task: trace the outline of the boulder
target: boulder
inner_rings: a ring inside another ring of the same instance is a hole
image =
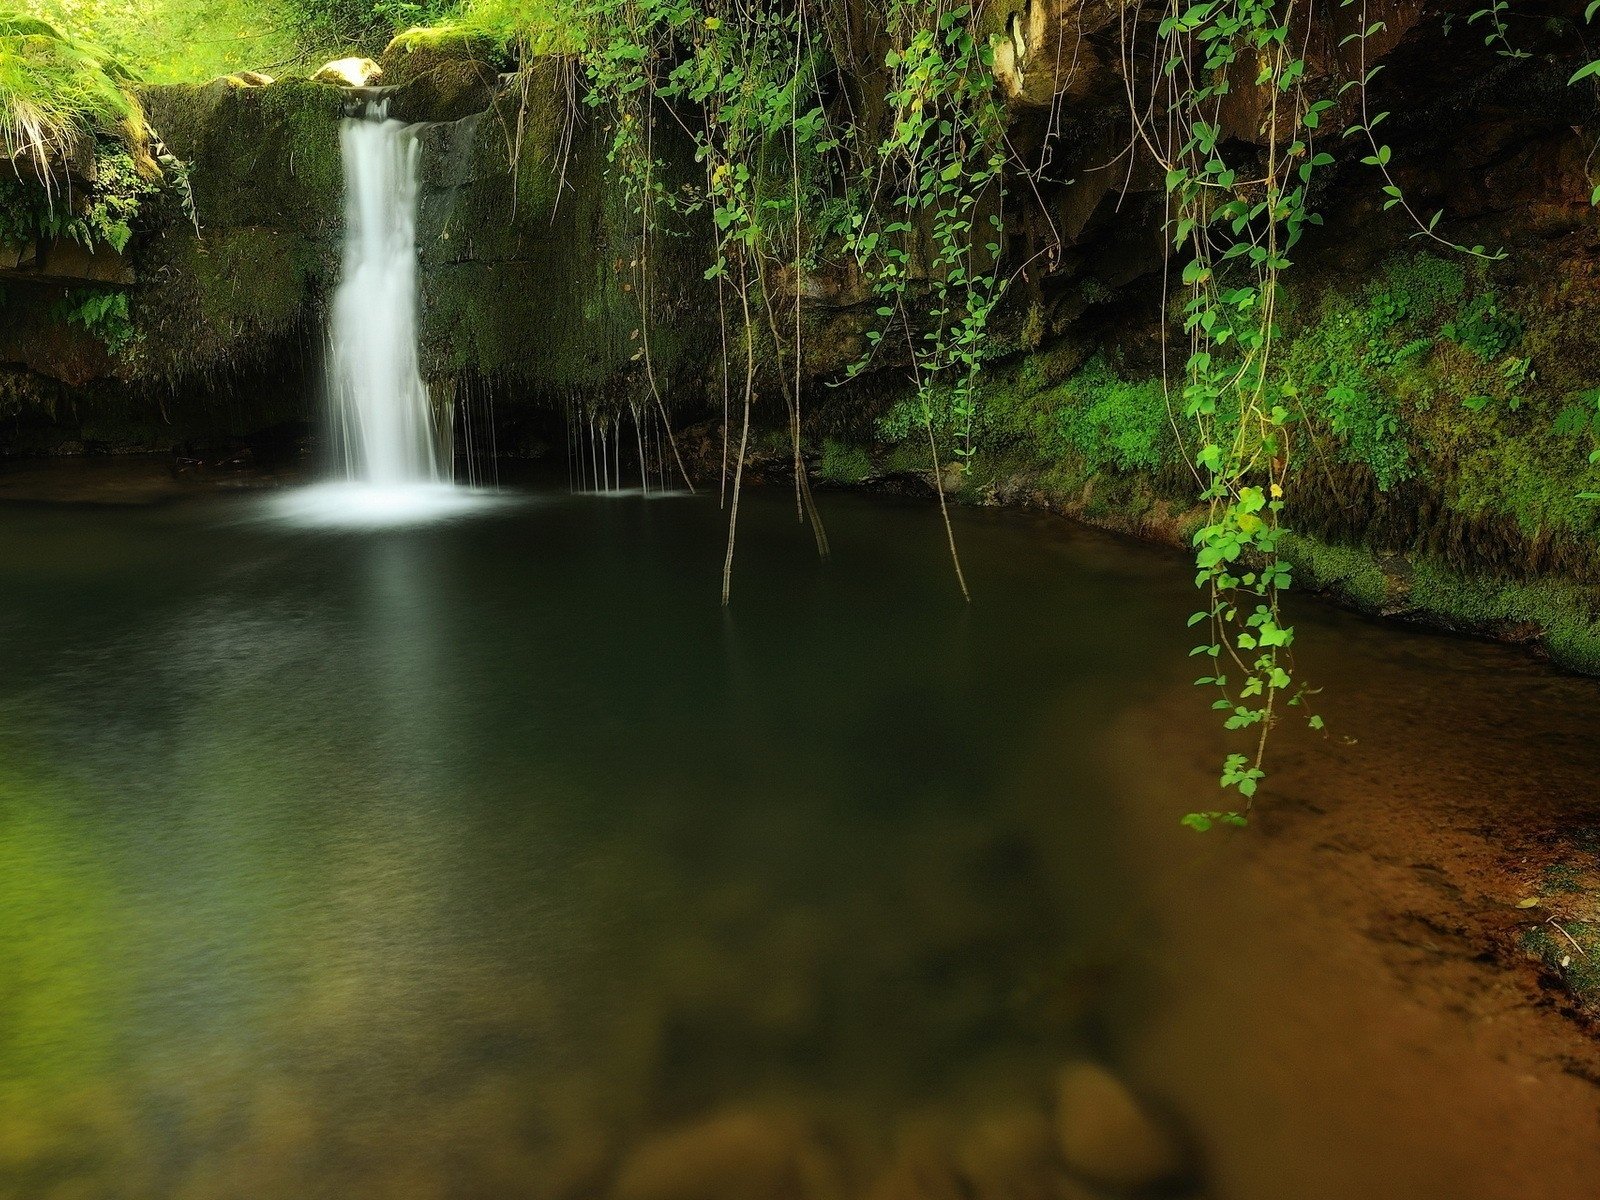
[[[503,69],[511,64],[503,49],[488,39],[449,29],[424,30],[412,29],[396,37],[379,58],[385,87],[395,89],[387,94],[390,115],[404,121],[454,121],[487,110],[495,100]],[[514,107],[508,100],[507,109]]]
[[[1069,1171],[1093,1183],[1118,1190],[1134,1190],[1173,1180],[1186,1172],[1186,1155],[1177,1137],[1140,1102],[1122,1081],[1098,1064],[1085,1061],[1068,1064],[1057,1078],[1056,1143]]]
[[[893,1155],[865,1194],[865,1200],[1104,1200],[1092,1186],[1066,1174],[1057,1149],[1051,1123],[1046,1113],[1021,1105],[983,1115],[972,1122],[950,1114],[922,1114],[900,1123]]]
[[[942,1114],[930,1114],[903,1121],[896,1137],[893,1156],[865,1194],[865,1200],[971,1200],[972,1193],[961,1173],[954,1151],[959,1132],[955,1122]]]
[[[375,82],[383,73],[379,64],[370,58],[352,56],[328,62],[316,72],[312,79],[316,82],[330,83],[348,87],[366,87]]]
[[[11,244],[0,241],[0,271],[9,271],[30,265],[36,260],[36,243],[29,241],[19,244]]]

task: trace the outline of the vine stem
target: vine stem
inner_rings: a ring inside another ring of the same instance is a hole
[[[927,433],[934,480],[954,571],[964,601],[970,604],[971,596],[965,577],[948,510],[940,465],[930,416],[925,425]]]

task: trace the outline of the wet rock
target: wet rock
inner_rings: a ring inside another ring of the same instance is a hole
[[[491,42],[466,36],[420,40],[420,30],[394,38],[380,58],[384,84],[395,89],[388,93],[391,117],[408,121],[456,121],[488,109],[493,102],[505,55]]]
[[[36,251],[34,243],[29,242],[19,245],[0,243],[0,271],[6,271],[30,264],[34,261]]]
[[[796,1115],[779,1111],[731,1110],[643,1143],[629,1156],[618,1173],[611,1192],[612,1200],[835,1200],[845,1192],[838,1163],[820,1143],[809,1123]]]
[[[1062,94],[1078,98],[1088,95],[1106,75],[1092,42],[1086,36],[1104,27],[1117,14],[1113,6],[1089,5],[1077,0],[1007,0],[984,14],[991,27],[995,77],[1008,101],[1023,107],[1048,107]]]
[[[1095,1184],[1127,1191],[1176,1179],[1185,1173],[1185,1155],[1176,1137],[1133,1094],[1125,1084],[1101,1066],[1090,1062],[1075,1062],[1062,1069],[1057,1081],[1056,1142],[1069,1171]]]
[[[327,62],[313,76],[314,82],[331,83],[349,87],[364,87],[370,85],[383,75],[380,65],[370,58],[352,56]]]

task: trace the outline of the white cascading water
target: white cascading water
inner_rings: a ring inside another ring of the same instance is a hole
[[[334,435],[347,480],[389,489],[442,482],[436,434],[428,392],[418,370],[416,321],[417,287],[416,217],[418,144],[412,127],[386,118],[383,102],[371,102],[364,118],[345,118],[340,131],[346,193],[346,222],[343,273],[333,304],[329,380]]]
[[[419,147],[414,127],[387,118],[386,101],[370,101],[363,116],[341,121],[346,219],[342,277],[333,302],[327,384],[336,466],[343,482],[303,489],[284,500],[290,517],[319,524],[387,524],[428,518],[469,507],[481,496],[450,484],[452,465],[448,439],[441,439],[418,361],[416,219]]]

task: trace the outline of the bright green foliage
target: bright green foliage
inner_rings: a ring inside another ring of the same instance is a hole
[[[1004,124],[977,6],[959,0],[882,0],[869,15],[881,23],[883,108],[873,123],[832,125],[823,97],[844,89],[834,28],[808,5],[747,6],[732,0],[564,0],[562,6],[513,7],[517,36],[502,28],[497,40],[527,52],[549,46],[553,25],[576,56],[586,83],[585,101],[609,122],[609,162],[648,234],[661,211],[708,217],[714,250],[704,276],[715,283],[726,328],[728,394],[739,397],[744,416],[734,462],[724,594],[727,599],[740,482],[758,372],[768,377],[787,407],[792,450],[799,468],[803,321],[792,291],[805,269],[826,257],[851,264],[873,291],[879,325],[865,333],[871,350],[850,368],[853,375],[885,360],[907,362],[917,400],[900,414],[915,417],[938,464],[937,430],[947,432],[946,451],[968,460],[975,451],[981,365],[988,354],[987,322],[1005,287],[998,270]],[[677,114],[705,171],[704,189],[668,190],[656,144],[658,114],[667,107]],[[463,21],[492,24],[482,4],[470,7]],[[803,472],[797,469],[797,506],[809,510]],[[826,552],[825,536],[811,508],[819,551]],[[639,350],[649,367],[648,337]]]
[[[0,245],[22,245],[38,240],[69,239],[89,249],[104,246],[121,253],[131,241],[142,203],[161,189],[161,181],[142,176],[124,144],[103,139],[96,146],[96,183],[87,206],[77,210],[54,198],[39,181],[28,176],[0,175]],[[79,284],[51,304],[50,312],[56,321],[80,326],[97,336],[113,353],[123,351],[134,339],[128,296],[123,290]]]
[[[1564,437],[1578,439],[1587,451],[1600,430],[1593,401],[1574,395],[1554,411],[1527,341],[1527,325],[1480,272],[1471,276],[1457,263],[1427,253],[1390,259],[1379,277],[1357,294],[1329,291],[1307,321],[1291,330],[1283,363],[1287,382],[1329,458],[1368,466],[1381,490],[1422,475],[1464,515],[1512,515],[1524,530],[1587,530],[1592,514],[1576,494],[1585,487],[1582,459],[1560,444]]]
[[[1524,326],[1517,314],[1502,312],[1492,292],[1484,292],[1474,297],[1457,319],[1445,323],[1440,330],[1441,336],[1459,343],[1486,361],[1492,361],[1507,353],[1521,338]]]
[[[415,28],[402,35],[409,42],[420,37],[462,35],[484,38],[508,50],[519,50],[527,54],[561,53],[582,54],[594,44],[591,34],[600,19],[596,5],[590,0],[468,0],[455,7],[454,15],[442,22],[410,21]],[[611,8],[619,11],[622,6],[613,4]]]
[[[134,0],[20,0],[25,11],[81,33],[105,47],[143,80],[160,83],[196,82],[251,69],[280,73],[313,70],[325,60],[354,52],[377,54],[397,32],[410,26],[442,22],[457,16],[461,6],[453,0]],[[495,0],[493,7],[503,11],[513,0]]]
[[[0,173],[0,244],[18,245],[36,239],[68,238],[88,248],[104,244],[119,252],[128,245],[142,200],[160,190],[160,184],[140,175],[128,151],[118,143],[102,143],[97,147],[95,188],[90,203],[81,212],[55,201],[35,179]]]
[[[54,168],[68,158],[78,143],[101,132],[124,129],[138,110],[127,89],[132,78],[107,52],[84,40],[68,36],[49,23],[16,8],[0,5],[0,147],[6,157],[32,166],[36,175],[48,184]]]
[[[888,23],[897,45],[884,59],[890,82],[887,98],[894,116],[890,133],[876,149],[876,169],[894,171],[907,185],[895,202],[903,218],[878,229],[863,218],[849,244],[857,259],[868,264],[879,303],[878,317],[904,330],[922,423],[933,441],[937,424],[951,428],[954,452],[964,460],[972,458],[980,395],[975,383],[987,353],[987,324],[1005,289],[998,271],[1002,173],[1007,161],[1003,146],[1004,113],[990,86],[993,51],[975,36],[976,8],[963,2],[919,5],[909,0],[888,0]],[[924,317],[913,311],[919,297],[912,280],[925,275],[931,290],[931,307]],[[919,231],[932,231],[932,258],[920,262],[913,250]],[[886,333],[875,329],[868,338],[877,347]],[[868,358],[854,365],[853,373],[867,368]]]
[[[297,56],[288,10],[277,0],[22,0],[23,7],[60,25],[80,31],[108,49],[140,78],[153,82],[178,82],[207,79],[241,70],[271,66],[275,69]]]
[[[1012,458],[1027,466],[1069,462],[1085,477],[1100,472],[1156,472],[1182,464],[1163,384],[1158,378],[1126,379],[1114,372],[1103,355],[1096,355],[1060,383],[1045,387],[1033,369],[1039,360],[1033,359],[1019,371],[988,377],[981,386],[973,433],[987,455]],[[936,396],[932,407],[924,407],[923,397],[913,394],[896,401],[878,420],[877,433],[892,446],[926,441],[925,425],[931,420],[936,438],[944,442],[961,436],[953,406]]]
[[[1357,296],[1329,292],[1314,320],[1292,337],[1283,361],[1288,390],[1310,416],[1320,417],[1336,441],[1341,459],[1368,465],[1384,490],[1415,475],[1410,442],[1400,411],[1406,381],[1427,360],[1440,334],[1441,316],[1454,311],[1466,288],[1465,273],[1459,264],[1427,254],[1391,259],[1380,275]]]
[[[96,336],[113,352],[119,352],[133,340],[135,332],[131,322],[128,296],[124,291],[89,287],[75,289],[55,307],[55,317],[64,323],[79,325]]]
[[[1157,54],[1173,105],[1163,128],[1147,130],[1165,170],[1171,214],[1165,234],[1182,262],[1183,330],[1189,345],[1180,408],[1193,433],[1192,464],[1203,485],[1206,520],[1193,536],[1197,587],[1205,593],[1205,607],[1191,616],[1190,625],[1203,627],[1202,640],[1190,653],[1208,660],[1195,684],[1212,689],[1225,729],[1249,734],[1248,750],[1228,754],[1218,782],[1250,803],[1264,776],[1266,738],[1282,707],[1300,705],[1304,693],[1292,677],[1293,629],[1281,620],[1280,595],[1290,584],[1290,570],[1276,552],[1290,461],[1291,396],[1278,383],[1274,354],[1279,279],[1306,227],[1321,220],[1305,206],[1314,174],[1335,161],[1312,144],[1331,101],[1304,94],[1305,60],[1298,58],[1287,12],[1265,0],[1173,4],[1159,26]],[[1235,76],[1297,118],[1284,130],[1275,119],[1264,122],[1266,170],[1256,156],[1232,159],[1215,115]]]
[[[1106,465],[1120,471],[1153,471],[1175,460],[1177,453],[1165,390],[1160,380],[1125,381],[1111,373],[1103,357],[1094,357],[1060,389],[1060,436],[1063,443],[1086,462]]]

